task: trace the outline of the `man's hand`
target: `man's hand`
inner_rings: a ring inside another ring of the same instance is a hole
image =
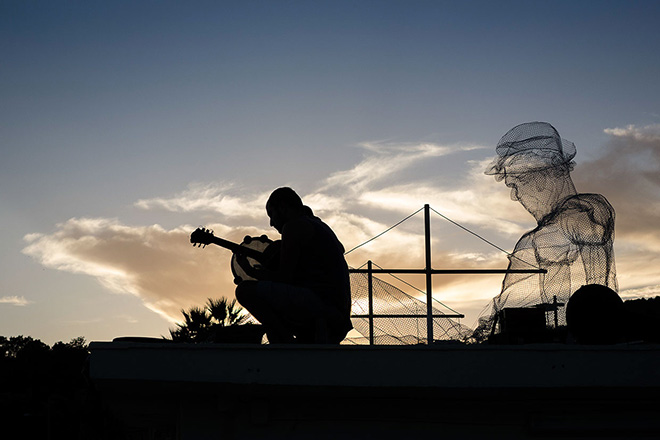
[[[239,253],[235,253],[236,261],[240,267],[244,270],[247,275],[254,278],[253,274],[251,272],[255,271],[245,255]]]
[[[255,279],[260,280],[268,279],[268,271],[260,265],[251,265],[248,259],[245,255],[241,254],[236,254],[236,261],[238,264],[245,272],[248,276]]]

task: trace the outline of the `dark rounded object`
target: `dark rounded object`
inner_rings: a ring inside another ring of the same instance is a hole
[[[625,311],[623,301],[615,291],[605,286],[597,284],[584,285],[574,293],[570,298],[566,308],[566,317],[568,330],[579,344],[612,344],[624,341],[625,337]]]
[[[263,266],[267,269],[273,270],[277,270],[279,262],[279,252],[281,248],[281,240],[273,241],[269,239],[265,234],[259,237],[245,236],[241,246],[260,252],[264,255],[258,261],[252,257],[248,257],[248,262],[253,266],[257,264]],[[233,254],[230,265],[234,279],[234,283],[238,285],[241,281],[254,280],[254,278],[248,275],[243,268],[241,268],[237,261],[236,254]]]

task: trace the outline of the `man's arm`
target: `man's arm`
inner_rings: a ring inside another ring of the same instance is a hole
[[[298,268],[300,259],[304,258],[303,251],[305,245],[312,239],[313,229],[309,223],[300,219],[294,219],[287,223],[283,229],[282,234],[279,270],[272,270],[262,267],[253,267],[248,263],[247,258],[241,255],[237,255],[237,261],[249,276],[261,280],[265,280],[276,281],[286,283],[293,283],[296,278],[296,272]]]
[[[310,223],[301,218],[289,221],[284,227],[282,233],[282,245],[280,259],[279,270],[274,273],[275,277],[274,281],[278,281],[286,283],[294,283],[297,277],[297,271],[300,265],[300,260],[305,257],[304,250],[313,237],[313,229]]]

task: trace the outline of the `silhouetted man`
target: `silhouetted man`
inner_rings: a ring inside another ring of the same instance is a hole
[[[494,314],[506,307],[526,307],[543,303],[551,304],[555,295],[558,302],[566,304],[571,294],[584,284],[599,284],[617,290],[613,249],[614,225],[614,210],[605,198],[598,194],[578,194],[570,176],[574,164],[572,160],[576,153],[574,143],[561,138],[553,126],[542,121],[518,125],[505,134],[496,147],[498,156],[486,172],[505,182],[506,186],[511,188],[511,199],[520,202],[537,221],[537,227],[520,238],[510,259],[509,269],[528,269],[533,265],[547,270],[547,274],[507,274],[503,282],[501,294],[494,299]],[[560,323],[564,322],[563,308],[558,315]]]
[[[237,260],[246,273],[259,281],[243,281],[237,286],[236,297],[240,304],[267,328],[269,343],[340,343],[352,327],[350,320],[351,299],[348,268],[344,258],[344,248],[330,227],[313,214],[311,209],[303,204],[301,199],[293,189],[285,187],[276,189],[271,195],[266,205],[266,210],[271,224],[281,235],[281,251],[278,270],[251,267],[246,258],[238,256]]]

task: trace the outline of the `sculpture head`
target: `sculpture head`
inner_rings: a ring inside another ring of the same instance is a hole
[[[513,128],[503,136],[497,145],[496,150],[498,155],[486,170],[486,174],[495,176],[497,180],[504,180],[507,187],[511,188],[511,199],[518,201],[538,220],[551,212],[555,205],[566,197],[577,193],[570,178],[570,172],[575,164],[572,160],[576,153],[575,145],[571,142],[560,138],[556,129],[550,124],[543,122],[532,122],[519,125]]]

